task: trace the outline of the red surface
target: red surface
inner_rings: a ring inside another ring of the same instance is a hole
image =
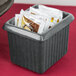
[[[15,14],[15,13],[19,13],[19,12],[22,8],[25,9],[32,5],[30,5],[22,4],[24,5],[20,4],[14,4],[8,12],[3,15],[0,19],[0,76],[76,76],[76,22],[75,22],[76,20],[73,21],[70,26],[69,36],[69,40],[68,51],[66,55],[54,65],[50,68],[43,74],[38,74],[31,71],[25,68],[23,68],[14,64],[11,63],[10,59],[9,50],[8,39],[6,31],[3,30],[2,27],[5,22],[9,19],[13,17]],[[50,6],[53,7],[58,8],[58,9],[72,13],[74,16],[75,18],[76,16],[76,7],[66,6],[68,7],[62,6]]]

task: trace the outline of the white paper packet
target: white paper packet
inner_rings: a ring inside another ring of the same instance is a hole
[[[24,14],[25,13],[23,9],[21,9],[20,13],[19,22],[18,27],[21,27],[22,18]]]
[[[49,16],[47,16],[48,18],[48,22],[47,20],[46,24],[44,28],[44,32],[45,32],[51,28],[48,27],[52,27],[56,24],[62,20],[63,16],[63,12],[57,9],[48,7],[41,5],[39,5],[39,9],[42,13],[43,12]],[[52,19],[53,19],[53,20],[52,21]]]
[[[45,12],[45,10],[42,9],[40,10],[40,9],[35,9],[36,8],[30,7],[30,12],[32,12],[35,13],[36,15],[40,15],[43,16],[43,19],[46,19],[49,18],[50,20],[50,22],[52,17],[54,17],[54,19],[55,21],[54,22],[56,21],[57,22],[55,19],[55,17],[56,19],[59,19],[60,22],[62,20],[62,15],[64,15],[62,14],[62,11],[56,9],[57,11],[55,11],[55,8],[54,11],[52,11],[52,12],[50,11],[50,14],[49,11]],[[48,8],[48,7],[47,7]],[[52,9],[53,9],[53,8]],[[51,9],[50,9],[51,10]],[[55,12],[54,11],[55,11]],[[44,13],[43,12],[44,12]],[[57,13],[56,12],[57,12]]]
[[[44,22],[42,18],[41,20],[42,16],[37,15],[34,15],[28,14],[30,15],[24,15],[25,17],[31,20],[35,23],[39,25],[39,28],[37,33],[42,34],[44,28],[45,22]]]
[[[49,7],[43,5],[39,5],[39,10],[49,15],[49,16],[52,15],[59,18],[63,18],[63,14],[61,10]]]
[[[40,9],[36,9],[32,7],[31,6],[29,12],[30,10],[30,14],[31,12],[35,14],[36,15],[40,15],[47,18],[48,15],[47,14],[42,12]]]
[[[19,17],[20,15],[19,14],[15,14],[15,26],[18,26],[19,21]]]

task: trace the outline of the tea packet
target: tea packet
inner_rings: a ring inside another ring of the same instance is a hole
[[[24,11],[23,8],[20,12],[20,14],[16,14],[15,17],[15,25],[16,25],[21,28],[23,28],[27,30],[35,32],[41,34],[46,32],[54,26],[56,26],[54,25],[58,23],[62,20],[63,16],[63,12],[57,9],[44,6],[45,5],[39,5],[39,7],[37,8],[30,7],[29,10]]]

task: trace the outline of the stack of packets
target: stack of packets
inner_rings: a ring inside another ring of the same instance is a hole
[[[44,6],[45,5],[39,5],[38,8],[36,8],[30,7],[29,10],[23,11],[25,10],[21,9],[20,14],[16,14],[15,17],[15,26],[25,29],[29,31],[32,31],[40,34],[44,33],[50,29],[54,26],[56,26],[54,25],[58,23],[62,20],[63,16],[63,12],[57,9]]]

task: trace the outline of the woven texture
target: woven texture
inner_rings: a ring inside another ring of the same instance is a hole
[[[67,51],[68,40],[69,26],[68,24],[67,26],[55,34],[47,40],[43,41],[38,41],[23,37],[20,36],[12,33],[8,32],[8,36],[10,51],[11,61],[14,63],[23,67],[25,67],[33,71],[38,73],[42,73],[44,72],[55,63],[65,55]]]

